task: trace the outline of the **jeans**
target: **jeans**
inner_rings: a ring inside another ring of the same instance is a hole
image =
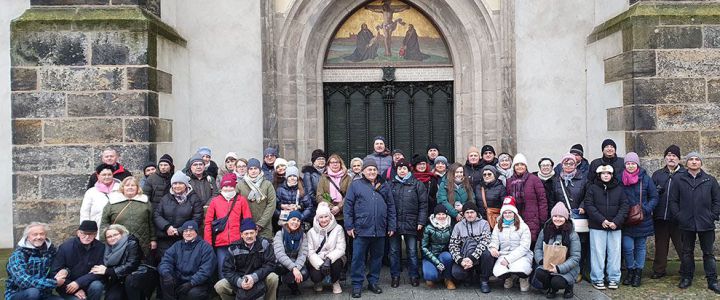
[[[29,288],[24,290],[18,291],[8,298],[8,300],[60,300],[64,298],[57,296],[50,294],[46,295],[42,295],[41,291],[36,288]]]
[[[680,272],[682,277],[692,279],[695,270],[694,257],[694,252],[696,237],[699,238],[701,250],[703,254],[703,265],[707,281],[710,283],[717,281],[716,262],[713,252],[713,245],[715,241],[715,231],[708,231],[698,232],[681,230],[682,247]]]
[[[402,255],[402,249],[400,240],[403,239],[405,243],[408,260],[408,273],[411,278],[419,278],[418,267],[417,242],[417,237],[413,235],[401,235],[397,234],[389,238],[390,244],[389,253],[390,251],[390,264],[391,276],[396,277],[400,277],[401,269],[400,263]]]
[[[215,253],[217,258],[218,268],[217,266],[218,276],[218,280],[224,278],[222,272],[224,262],[226,257],[229,256],[228,246],[220,246],[215,248]]]
[[[351,279],[353,289],[361,289],[366,277],[369,284],[378,284],[380,273],[382,265],[382,261],[385,242],[385,237],[356,237],[353,242],[353,254],[351,268]],[[368,253],[370,265],[368,274],[364,276],[365,270],[365,263]]]
[[[436,266],[430,260],[424,259],[422,261],[422,268],[423,272],[424,280],[429,281],[437,281],[441,279],[451,279],[451,273],[453,262],[451,254],[448,252],[441,252],[437,257],[445,267],[445,269],[441,274]]]
[[[643,269],[645,264],[646,252],[646,245],[647,237],[633,237],[622,235],[622,251],[626,266],[629,269]]]
[[[85,291],[86,297],[87,300],[99,300],[103,297],[104,291],[104,285],[101,281],[97,280],[91,283]],[[78,298],[74,295],[68,295],[63,292],[59,292],[60,296],[65,299],[72,300],[77,300]]]
[[[604,281],[604,275],[607,269],[608,281],[619,282],[621,277],[621,244],[622,236],[620,230],[608,231],[604,230],[590,229],[590,243],[592,251],[591,256],[591,282],[598,282]]]

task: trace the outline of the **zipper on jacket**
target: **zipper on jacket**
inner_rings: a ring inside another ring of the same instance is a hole
[[[666,206],[663,218],[663,220],[667,220],[667,214],[669,203],[669,198],[671,186],[672,179],[672,175],[671,173],[668,183],[668,187],[666,193]]]

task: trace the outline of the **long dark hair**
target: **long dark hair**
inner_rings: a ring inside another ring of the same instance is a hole
[[[520,218],[518,214],[514,212],[514,225],[516,229],[516,231],[520,229]],[[499,227],[499,231],[502,232],[504,226],[501,225],[503,224],[498,224],[497,227]],[[503,212],[501,212],[500,215],[501,223],[504,219],[504,217],[502,217]],[[506,211],[508,211],[507,209]]]
[[[449,203],[454,206],[455,202],[455,188],[454,175],[455,171],[459,168],[463,168],[463,165],[459,163],[453,163],[448,169],[446,173],[446,188],[448,200]],[[469,197],[470,197],[469,193],[473,191],[467,175],[463,173],[463,179],[461,185],[465,190]]]
[[[567,219],[565,223],[561,227],[556,227],[551,218],[546,224],[543,230],[543,240],[545,243],[549,243],[551,239],[558,235],[562,235],[562,245],[569,246],[570,242],[570,235],[573,230],[573,228],[571,224],[571,220]]]

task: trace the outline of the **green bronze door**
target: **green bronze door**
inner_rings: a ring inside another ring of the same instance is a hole
[[[454,161],[453,98],[453,81],[442,81],[440,82],[383,82],[361,83],[324,83],[325,143],[328,153],[339,153],[347,163],[354,157],[362,158],[371,152],[374,136],[383,135],[388,139],[388,149],[401,149],[409,160],[416,153],[426,154],[426,147],[431,142],[439,145],[442,154],[450,161]]]

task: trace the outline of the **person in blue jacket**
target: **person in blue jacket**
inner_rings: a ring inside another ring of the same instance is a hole
[[[211,286],[210,278],[215,271],[217,265],[215,255],[212,247],[208,243],[198,236],[199,228],[197,222],[190,220],[184,223],[180,229],[183,236],[183,240],[178,241],[169,248],[165,253],[158,267],[161,280],[162,291],[164,300],[187,299],[205,299],[209,298],[209,289]]]
[[[386,236],[392,237],[396,230],[396,210],[390,185],[379,181],[377,162],[371,158],[365,158],[363,162],[363,179],[352,182],[347,192],[343,208],[346,233],[353,238],[353,254],[351,267],[352,289],[352,297],[357,298],[361,297],[362,286],[365,278],[365,262],[368,251],[370,256],[370,271],[367,277],[369,290],[376,294],[382,293],[382,289],[378,286],[379,275],[381,268]]]
[[[25,228],[23,236],[18,243],[18,247],[12,252],[7,264],[7,271],[8,277],[6,281],[5,299],[11,300],[18,299],[41,300],[58,300],[63,298],[52,295],[52,290],[56,287],[64,284],[65,278],[68,275],[66,271],[51,274],[50,270],[52,262],[57,252],[56,248],[47,237],[48,225],[44,223],[33,222]]]
[[[96,265],[102,265],[106,246],[95,238],[98,231],[98,227],[96,221],[84,220],[80,225],[77,231],[77,236],[68,239],[59,246],[57,254],[52,264],[51,272],[55,273],[67,271],[68,274],[63,285],[59,285],[57,289],[58,294],[64,298],[75,298],[91,300],[99,300],[103,297],[104,287],[102,276],[90,273],[91,268]]]

